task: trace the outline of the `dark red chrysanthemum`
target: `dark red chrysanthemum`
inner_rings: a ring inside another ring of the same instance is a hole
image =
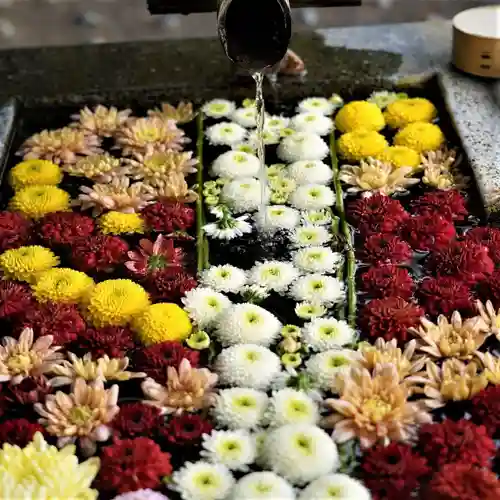
[[[374,234],[366,239],[359,253],[360,259],[364,262],[375,265],[386,264],[401,264],[409,261],[412,256],[412,249],[407,243],[397,236],[386,234]]]
[[[112,272],[116,266],[124,263],[127,259],[127,253],[129,249],[129,245],[121,238],[117,236],[113,236],[98,234],[90,237],[80,239],[74,242],[71,249],[71,257],[73,265],[79,270],[86,272],[92,271],[103,272]]]
[[[213,429],[212,424],[198,415],[186,414],[179,416],[175,416],[171,418],[165,427],[161,428],[160,433],[161,436],[172,445],[180,447],[198,445],[201,441],[203,434],[209,434]]]
[[[479,282],[476,291],[480,300],[484,302],[490,300],[496,309],[500,308],[500,269],[494,271],[491,275],[486,277],[483,281]]]
[[[475,308],[470,286],[463,282],[454,278],[444,277],[438,278],[427,278],[422,281],[419,286],[416,293],[420,304],[425,310],[428,315],[435,316],[442,314],[450,317],[454,310],[466,315],[473,312]]]
[[[2,211],[0,214],[0,251],[4,251],[10,249],[14,249],[26,245],[30,242],[32,235],[32,223],[27,219],[18,213],[7,211]]]
[[[45,377],[41,376],[42,377],[29,377],[25,378],[18,384],[9,384],[4,387],[4,394],[5,400],[11,404],[28,405],[32,405],[38,402],[44,402],[46,396],[52,392],[53,390]]]
[[[489,255],[496,265],[500,264],[500,229],[491,227],[476,227],[467,232],[465,236],[465,240],[474,242],[486,246],[489,251]]]
[[[401,345],[410,339],[408,332],[409,327],[417,327],[424,312],[422,308],[399,297],[389,297],[382,299],[374,299],[367,303],[363,309],[359,320],[360,324],[361,330],[366,336],[373,340],[382,336],[385,340],[389,341],[395,338]]]
[[[16,445],[22,448],[28,445],[32,440],[35,433],[38,432],[44,433],[44,429],[40,424],[31,422],[29,420],[22,418],[4,421],[0,425],[0,445],[4,443],[8,443],[12,445]]]
[[[192,350],[179,343],[167,341],[142,348],[135,352],[132,358],[134,369],[145,373],[159,383],[164,384],[166,381],[167,371],[167,367],[171,366],[178,368],[183,359],[188,359],[192,367],[197,367],[199,363],[199,351]]]
[[[107,355],[112,358],[121,358],[127,355],[128,351],[132,350],[135,346],[132,333],[130,329],[126,327],[110,326],[100,328],[88,328],[80,334],[71,347],[70,351],[83,356],[85,353],[91,353],[94,358],[101,357]]]
[[[0,283],[0,318],[3,318],[15,315],[21,313],[31,307],[34,300],[30,288],[26,285],[15,281],[1,280]]]
[[[376,266],[371,268],[361,276],[361,290],[367,293],[374,298],[382,298],[392,296],[398,296],[404,299],[410,298],[414,288],[414,283],[410,274],[407,269],[398,267],[394,265]]]
[[[100,490],[121,493],[149,488],[153,489],[160,485],[162,478],[171,474],[172,468],[170,461],[170,455],[161,451],[160,447],[153,440],[143,437],[127,440],[116,440],[114,444],[103,448],[101,454],[101,467],[94,485]]]
[[[434,253],[430,255],[426,262],[426,267],[429,273],[436,276],[449,276],[458,278],[470,284],[474,284],[490,275],[494,270],[494,264],[489,255],[488,248],[483,245],[477,244],[471,241],[455,241],[450,243],[447,248]]]
[[[453,223],[438,215],[423,215],[409,218],[402,227],[400,235],[413,249],[423,251],[431,251],[443,249],[447,247],[451,241],[455,239],[456,233]]]
[[[500,482],[492,471],[479,468],[470,464],[462,463],[446,464],[441,470],[434,475],[425,492],[421,499],[430,500],[496,500],[500,499]]]
[[[84,331],[86,327],[85,322],[75,305],[69,304],[63,304],[47,302],[42,304],[38,303],[24,312],[17,323],[19,333],[24,328],[29,327],[33,329],[35,338],[42,336],[49,335],[53,335],[53,345],[63,346],[66,344],[76,340],[77,336]]]
[[[46,215],[38,224],[38,235],[43,242],[49,246],[58,245],[73,244],[76,240],[89,237],[95,230],[94,220],[90,217],[81,214],[76,212],[57,212]]]
[[[470,411],[473,422],[479,425],[483,425],[491,436],[494,437],[500,436],[500,386],[490,386],[475,395],[471,401],[471,406]]]
[[[112,422],[112,426],[119,437],[129,439],[138,437],[151,435],[163,423],[163,419],[160,408],[140,403],[127,403],[120,406],[120,412]]]
[[[422,455],[427,458],[428,463],[433,469],[437,469],[448,463],[466,463],[483,467],[488,466],[496,451],[495,443],[489,436],[484,426],[478,426],[471,422],[464,419],[457,421],[448,419],[440,423],[425,424],[420,429],[417,448]]]
[[[352,223],[360,232],[365,237],[375,233],[391,233],[396,231],[409,216],[399,201],[378,193],[366,198],[360,198],[350,204],[347,211],[349,219]]]
[[[432,471],[428,466],[426,459],[414,453],[410,445],[398,443],[392,443],[387,446],[377,446],[364,452],[361,465],[364,483],[371,490],[374,500],[400,500],[409,498],[413,490],[417,488],[422,478]]]
[[[146,225],[155,231],[168,233],[172,233],[176,231],[186,231],[193,226],[195,219],[195,212],[192,208],[177,201],[159,201],[144,208],[141,213]]]
[[[468,215],[465,198],[457,191],[450,190],[448,191],[437,191],[428,193],[418,198],[411,203],[411,210],[414,214],[430,216],[439,215],[449,221],[462,221],[466,219]]]
[[[197,282],[194,276],[182,269],[174,268],[167,268],[151,276],[147,279],[144,286],[151,295],[154,301],[167,301],[172,302],[179,301],[187,291],[191,290],[197,286]]]

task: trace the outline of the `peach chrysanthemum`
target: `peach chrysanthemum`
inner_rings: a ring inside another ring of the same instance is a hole
[[[148,111],[148,116],[153,117],[157,117],[166,120],[173,120],[179,124],[183,124],[187,123],[191,121],[195,118],[196,114],[193,109],[193,105],[191,102],[187,102],[181,101],[176,107],[168,103],[162,103],[161,108],[157,108]]]
[[[186,203],[196,201],[197,197],[197,193],[190,189],[183,174],[176,172],[171,172],[165,179],[157,179],[147,184],[153,188],[157,198],[160,199],[174,199]]]
[[[108,108],[102,105],[98,105],[92,110],[87,107],[83,108],[79,113],[71,116],[71,118],[76,121],[69,126],[75,128],[79,128],[102,137],[111,137],[115,132],[119,128],[128,120],[132,111],[129,109],[119,110],[115,107]]]
[[[489,383],[496,385],[500,385],[500,358],[489,353],[477,352],[476,355],[479,359],[484,369],[484,372]]]
[[[493,306],[492,302],[488,300],[484,305],[481,301],[476,301],[476,307],[480,315],[483,320],[488,326],[492,334],[494,334],[500,341],[500,309],[496,310]]]
[[[116,177],[121,177],[128,174],[128,169],[123,166],[121,159],[113,156],[108,153],[101,154],[89,156],[81,158],[74,164],[64,166],[64,171],[74,176],[85,177],[100,182],[109,182]]]
[[[3,338],[0,348],[0,382],[4,382],[9,381],[13,384],[17,384],[27,377],[36,377],[50,372],[56,368],[65,357],[57,351],[61,348],[56,346],[52,346],[53,337],[50,335],[39,337],[35,342],[32,328],[25,328],[21,333],[18,340],[7,336]]]

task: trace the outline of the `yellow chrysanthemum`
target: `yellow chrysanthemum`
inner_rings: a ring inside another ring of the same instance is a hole
[[[130,322],[135,316],[141,314],[150,304],[148,295],[144,288],[130,280],[126,279],[117,279],[113,280],[106,280],[96,285],[88,295],[86,302],[87,307],[86,312],[91,323],[98,327],[113,325],[118,326],[124,326]]]
[[[414,169],[417,169],[421,163],[421,158],[418,152],[405,146],[391,146],[384,150],[377,158],[382,161],[390,164],[397,168],[406,167],[410,167]]]
[[[150,306],[140,315],[135,317],[132,323],[132,327],[139,339],[143,344],[148,345],[166,341],[183,341],[189,336],[192,330],[192,325],[188,315],[184,310],[175,304],[169,303],[159,303]]]
[[[52,212],[65,211],[69,210],[70,197],[67,192],[55,186],[49,185],[33,185],[21,189],[15,193],[10,202],[9,209],[20,212],[28,218],[38,219]]]
[[[145,228],[143,219],[138,213],[124,213],[116,211],[112,211],[102,215],[99,219],[99,224],[101,231],[105,234],[144,233]]]
[[[445,143],[445,136],[439,127],[434,124],[423,122],[416,122],[408,125],[399,131],[394,138],[394,144],[400,146],[406,146],[420,153],[437,150]]]
[[[393,128],[401,128],[411,123],[418,122],[430,122],[435,119],[437,115],[437,111],[434,105],[428,100],[424,98],[410,98],[406,99],[398,100],[388,105],[384,113],[384,117],[387,125]]]
[[[75,451],[75,446],[69,445],[60,450],[46,443],[41,433],[36,433],[31,443],[24,448],[5,443],[0,451],[0,499],[24,499],[51,500],[58,499],[91,500],[97,499],[98,492],[90,487],[99,470],[100,464],[99,458],[92,458],[79,464]]]
[[[9,184],[16,190],[32,185],[56,185],[60,183],[63,177],[62,172],[58,165],[46,160],[34,159],[36,160],[27,160],[19,163],[10,170],[9,175]]]
[[[376,104],[365,101],[351,101],[351,102],[342,107],[336,116],[335,123],[337,129],[342,133],[351,132],[355,130],[360,130],[381,131],[385,126],[385,122],[383,114],[379,107]]]
[[[77,303],[81,301],[92,288],[94,284],[93,280],[84,273],[67,268],[55,268],[44,272],[39,275],[34,285],[32,285],[32,289],[36,298],[40,302],[45,302],[49,301],[67,303]]]
[[[384,136],[375,131],[357,130],[355,131],[346,133],[341,136],[337,143],[339,154],[344,158],[350,161],[358,161],[370,157],[378,157],[389,146]]]
[[[21,281],[33,282],[39,275],[39,274],[52,268],[59,264],[59,258],[50,250],[41,246],[35,245],[31,246],[26,246],[15,249],[8,250],[0,255],[0,267],[5,277]]]

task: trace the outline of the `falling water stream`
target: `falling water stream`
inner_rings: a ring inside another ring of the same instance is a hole
[[[265,160],[264,128],[265,116],[265,106],[263,94],[263,82],[264,76],[263,72],[256,72],[252,75],[256,83],[256,98],[255,102],[256,108],[257,138],[257,154],[260,165],[259,176],[261,193],[260,214],[265,223],[267,215],[266,204],[267,196],[267,172]]]

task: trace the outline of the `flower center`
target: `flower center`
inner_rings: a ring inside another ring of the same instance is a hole
[[[304,415],[308,414],[308,408],[306,404],[302,401],[299,401],[295,400],[290,402],[289,407],[292,413],[298,414],[300,415]]]
[[[333,487],[329,487],[327,491],[328,497],[332,498],[336,498],[342,495],[342,489],[339,487],[331,486]]]
[[[153,271],[167,267],[167,260],[164,255],[151,255],[148,260],[148,269],[149,271]]]
[[[320,331],[322,337],[335,337],[337,333],[337,329],[332,326],[323,326]]]
[[[226,107],[226,105],[224,104],[212,104],[211,107],[212,112],[219,113],[221,113],[225,111]]]
[[[27,372],[32,368],[33,364],[32,357],[27,353],[21,353],[12,356],[8,360],[6,364],[10,371],[14,373],[18,373]]]
[[[319,282],[313,282],[312,285],[312,289],[315,290],[320,290],[324,288],[324,284],[323,283],[318,281]]]
[[[310,115],[306,117],[305,121],[307,122],[311,122],[316,121],[316,116],[314,115]]]
[[[329,359],[329,366],[332,368],[336,368],[347,365],[349,364],[349,360],[346,358],[340,356],[336,356]]]
[[[247,322],[250,324],[256,324],[260,323],[260,317],[258,314],[250,312],[251,313],[247,313],[246,318]]]
[[[259,360],[260,357],[258,353],[253,351],[249,351],[246,355],[246,359],[251,362],[255,362]]]
[[[381,398],[380,396],[375,396],[368,399],[362,404],[361,411],[373,422],[379,422],[385,418],[392,410],[392,406]]]
[[[272,485],[267,483],[260,482],[256,484],[255,484],[254,488],[256,492],[264,494],[265,493],[269,493],[273,489]]]
[[[194,478],[194,483],[199,487],[209,489],[207,488],[217,487],[218,482],[216,477],[212,474],[208,472],[204,473],[200,473],[197,477]]]
[[[302,453],[308,455],[312,454],[313,450],[312,441],[310,437],[306,435],[302,434],[301,434],[297,436],[296,437],[295,442]]]
[[[235,401],[236,406],[244,408],[252,408],[256,407],[255,400],[247,396],[242,396]]]
[[[76,406],[70,410],[69,415],[71,422],[78,426],[82,426],[86,424],[92,416],[93,413],[91,407],[84,405],[82,406]]]
[[[234,155],[234,161],[238,163],[243,163],[247,161],[247,158],[243,155],[239,154],[235,154],[237,155]]]
[[[207,301],[208,306],[211,308],[215,309],[219,309],[219,303],[217,299],[213,297],[209,297]]]

